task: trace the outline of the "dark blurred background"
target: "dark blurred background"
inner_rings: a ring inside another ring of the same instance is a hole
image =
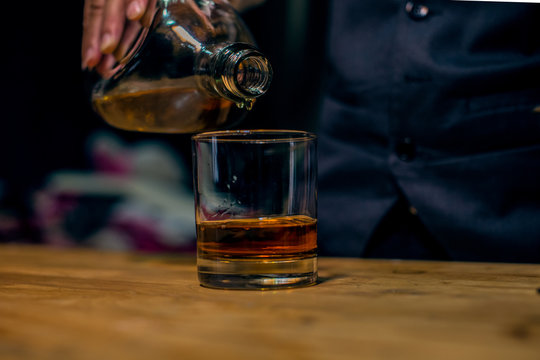
[[[13,15],[8,28],[4,30],[2,56],[2,126],[0,132],[0,241],[16,241],[39,242],[43,237],[40,220],[36,220],[36,192],[43,191],[50,176],[60,170],[95,172],[95,165],[88,148],[89,139],[96,133],[105,132],[119,138],[126,147],[141,142],[155,141],[164,143],[183,159],[184,171],[191,172],[190,135],[167,135],[135,133],[115,129],[107,125],[93,112],[89,99],[92,77],[80,70],[80,48],[81,42],[83,1],[47,2],[37,0],[25,3],[23,8],[18,4],[10,4],[4,14]],[[259,100],[255,107],[239,127],[246,128],[279,128],[316,130],[324,72],[325,35],[328,0],[267,0],[265,4],[248,10],[241,15],[257,39],[258,45],[271,61],[274,69],[274,78],[269,93]],[[66,225],[63,218],[61,226],[80,228],[73,233],[90,234],[93,229],[86,229],[100,222],[92,218],[87,202],[78,208],[79,220],[85,224]],[[109,198],[104,205],[100,202],[93,212],[103,215],[102,206],[110,206]],[[182,186],[191,187],[189,175]]]

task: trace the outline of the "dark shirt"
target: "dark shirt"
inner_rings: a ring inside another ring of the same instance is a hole
[[[483,2],[456,2],[447,0],[415,2],[396,0],[374,1],[336,0],[331,3],[327,88],[319,132],[319,243],[321,253],[326,255],[431,258],[484,261],[540,262],[540,4],[510,4]]]

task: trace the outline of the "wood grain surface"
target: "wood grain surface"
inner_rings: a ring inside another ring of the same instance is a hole
[[[206,289],[198,285],[194,258],[177,255],[145,255],[130,253],[107,253],[80,249],[62,250],[43,247],[3,245],[0,249],[0,359],[492,359],[540,359],[540,265],[365,260],[357,259],[321,258],[319,264],[321,282],[315,286],[290,290],[268,291],[234,291]]]

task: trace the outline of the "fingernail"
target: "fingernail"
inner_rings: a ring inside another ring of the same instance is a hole
[[[82,70],[86,70],[89,68],[91,68],[91,61],[94,54],[93,50],[90,47],[84,54],[82,58],[81,65]]]
[[[109,78],[111,74],[110,70],[112,69],[115,63],[115,60],[113,56],[109,54],[104,57],[97,66],[97,70],[100,75],[105,78]]]
[[[101,52],[106,53],[111,53],[114,49],[114,42],[113,38],[110,34],[106,33],[107,34],[104,34],[101,40],[101,46],[100,48]]]
[[[81,61],[81,69],[84,70],[82,71],[87,70],[87,61],[88,63],[87,57],[88,57],[87,55],[83,55]]]
[[[126,15],[128,19],[133,20],[137,20],[141,15],[142,17],[142,8],[138,1],[133,1],[128,7]]]

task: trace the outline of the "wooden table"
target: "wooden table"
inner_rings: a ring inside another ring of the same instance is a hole
[[[326,258],[319,259],[321,283],[315,286],[291,290],[269,291],[228,291],[203,288],[197,282],[194,258],[176,255],[145,255],[129,253],[106,253],[89,250],[63,250],[40,247],[2,245],[0,249],[0,359],[318,359],[540,359],[540,265],[398,261]]]

